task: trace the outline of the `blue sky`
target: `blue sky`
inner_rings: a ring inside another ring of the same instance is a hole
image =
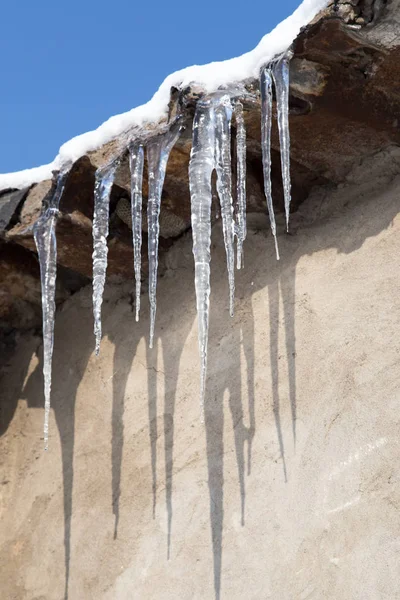
[[[2,28],[0,39],[0,71],[3,84],[0,97],[0,173],[24,169],[50,162],[57,153],[60,145],[74,136],[97,127],[111,115],[126,111],[147,101],[153,94],[167,75],[186,66],[231,58],[251,50],[266,33],[295,10],[301,0],[286,0],[276,3],[269,0],[246,2],[219,0],[203,0],[197,3],[178,0],[161,1],[115,0],[111,2],[85,0],[64,2],[22,0],[18,3],[5,0],[0,9]]]

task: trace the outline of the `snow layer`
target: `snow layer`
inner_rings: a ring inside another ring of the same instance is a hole
[[[275,56],[285,51],[297,36],[301,28],[309,23],[319,11],[329,4],[330,0],[304,0],[291,16],[284,20],[271,32],[263,37],[255,49],[239,57],[225,61],[215,62],[202,66],[195,65],[176,72],[168,76],[149,102],[125,113],[113,116],[96,129],[71,139],[60,147],[59,153],[53,162],[43,166],[7,174],[0,174],[0,189],[21,188],[52,177],[52,170],[57,170],[70,164],[88,152],[97,148],[115,138],[132,127],[140,127],[150,123],[156,123],[166,116],[170,97],[170,87],[183,88],[195,82],[203,87],[208,94],[215,91],[221,86],[242,81],[248,78],[257,78],[262,66],[267,63]]]

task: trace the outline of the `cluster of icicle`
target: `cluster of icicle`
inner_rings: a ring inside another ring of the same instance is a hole
[[[239,270],[243,265],[243,246],[246,236],[246,134],[240,92],[219,91],[198,100],[193,125],[193,138],[189,169],[196,298],[198,319],[198,335],[201,366],[200,383],[201,414],[203,415],[205,397],[209,317],[212,174],[216,170],[230,293],[230,313],[233,317],[235,281],[235,237],[236,241],[236,263]],[[150,326],[149,346],[153,346],[156,311],[156,296],[158,261],[159,221],[162,192],[169,155],[183,128],[179,117],[169,130],[145,143],[135,139],[129,146],[131,181],[131,201],[135,283],[136,321],[139,321],[141,284],[142,210],[142,188],[145,146],[147,153],[148,177],[148,197],[147,202]],[[271,184],[271,142],[273,83],[275,87],[286,219],[288,229],[291,194],[290,178],[289,95],[289,63],[291,56],[290,50],[262,70],[260,80],[262,108],[261,138],[265,196],[278,260],[279,256]],[[57,250],[55,231],[59,205],[68,173],[64,171],[59,174],[54,195],[35,225],[34,235],[40,261],[42,294],[43,324],[45,409],[44,442],[47,450],[54,329]],[[93,235],[93,307],[96,354],[99,353],[102,334],[101,313],[107,266],[110,197],[116,171],[121,161],[119,157],[111,163],[97,170],[95,180]],[[231,123],[234,116],[236,127],[236,190],[235,201],[232,193],[231,136]]]

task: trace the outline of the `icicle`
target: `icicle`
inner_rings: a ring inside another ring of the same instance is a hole
[[[141,282],[141,257],[142,235],[142,185],[143,175],[144,153],[143,146],[139,143],[134,143],[129,147],[130,157],[131,187],[131,204],[132,226],[132,231],[134,254],[134,264],[136,288],[136,321],[139,321]]]
[[[239,226],[235,229],[233,210],[231,171],[231,131],[232,106],[230,94],[218,93],[198,101],[193,126],[193,138],[189,169],[189,179],[191,198],[193,249],[195,265],[195,280],[199,346],[201,367],[200,382],[200,390],[201,412],[203,417],[205,395],[209,314],[210,279],[211,214],[212,192],[212,174],[215,168],[217,175],[217,187],[220,203],[230,291],[230,311],[233,316],[234,290],[234,236],[236,231],[241,251],[246,230],[245,211],[245,134],[241,104],[236,110],[239,133],[238,138],[238,170],[239,174],[238,191],[238,216]]]
[[[159,218],[161,203],[161,197],[169,154],[180,134],[182,127],[180,123],[176,122],[167,133],[160,135],[149,143],[147,147],[148,175],[148,204],[147,209],[148,231],[149,286],[150,314],[150,334],[149,347],[153,348],[154,331],[156,311],[156,294],[158,262],[159,224]]]
[[[201,413],[203,418],[205,394],[209,316],[211,223],[211,207],[212,197],[211,178],[215,163],[215,118],[214,109],[211,99],[197,102],[196,112],[193,124],[193,138],[189,168],[189,179],[191,198],[191,211],[193,246],[193,252],[195,264],[195,280],[196,300],[198,319],[198,336],[201,367],[200,382],[200,391]]]
[[[237,261],[237,268],[240,269],[243,265],[243,244],[247,234],[246,219],[246,133],[243,115],[243,105],[238,101],[235,105],[235,117],[237,130],[236,133],[237,172]]]
[[[279,251],[276,233],[276,225],[272,197],[271,172],[271,140],[272,118],[272,75],[269,67],[265,67],[262,71],[260,84],[261,92],[261,135],[262,155],[264,182],[264,189],[271,226],[272,233],[274,237],[275,246],[277,259],[279,260]]]
[[[215,105],[215,164],[217,175],[217,189],[220,202],[224,241],[226,253],[230,295],[230,315],[233,316],[234,306],[234,292],[235,288],[234,273],[234,240],[235,228],[233,216],[233,207],[231,173],[231,125],[232,109],[230,97],[228,95],[216,100]]]
[[[101,311],[106,275],[108,250],[107,243],[107,239],[109,231],[109,206],[110,196],[115,174],[119,161],[114,162],[96,171],[95,180],[94,203],[93,234],[93,302],[94,324],[94,332],[96,340],[96,345],[95,350],[97,356],[99,353],[102,334],[101,317]]]
[[[289,51],[280,58],[273,66],[273,76],[275,84],[277,107],[281,157],[281,164],[284,194],[286,224],[287,232],[289,229],[290,206],[291,200],[290,160],[290,144],[289,121],[289,64],[293,53]]]
[[[33,231],[40,264],[42,301],[43,329],[43,364],[45,407],[44,430],[44,442],[45,450],[48,450],[48,439],[52,367],[52,359],[54,340],[55,296],[57,268],[57,257],[56,224],[60,200],[64,189],[67,173],[61,172],[58,176],[56,189],[46,209],[35,224]]]

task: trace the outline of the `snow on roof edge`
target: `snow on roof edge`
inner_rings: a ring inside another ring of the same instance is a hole
[[[6,174],[0,174],[0,190],[11,188],[20,189],[52,177],[52,171],[57,170],[75,161],[88,152],[94,150],[118,136],[129,128],[135,126],[140,127],[148,123],[156,123],[167,114],[171,87],[182,88],[194,83],[201,84],[208,93],[218,90],[220,86],[242,81],[259,75],[260,68],[278,54],[284,52],[298,35],[301,28],[309,23],[317,13],[329,4],[331,0],[304,0],[293,14],[280,23],[269,33],[265,35],[253,50],[233,59],[188,67],[169,75],[163,82],[150,101],[127,112],[111,117],[95,130],[77,136],[63,144],[53,162],[42,166]]]

